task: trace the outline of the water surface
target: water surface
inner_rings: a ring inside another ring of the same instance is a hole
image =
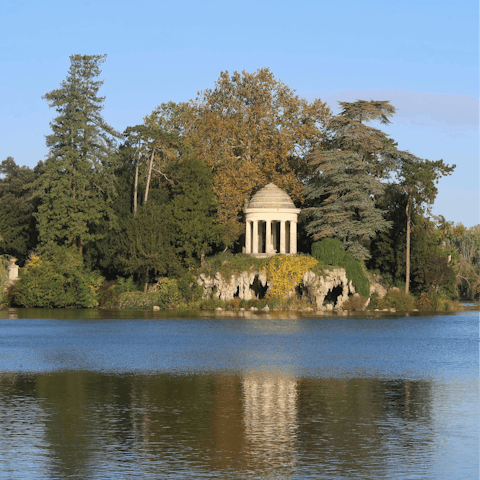
[[[475,311],[449,315],[316,317],[312,316],[249,315],[245,317],[164,318],[151,312],[117,312],[118,318],[111,312],[88,311],[14,310],[0,313],[0,473],[0,478],[103,478],[327,478],[395,478],[478,479],[478,315]]]

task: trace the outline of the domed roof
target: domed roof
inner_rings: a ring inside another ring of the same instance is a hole
[[[269,183],[255,194],[251,199],[247,208],[290,208],[295,209],[296,207],[288,194],[273,183]]]

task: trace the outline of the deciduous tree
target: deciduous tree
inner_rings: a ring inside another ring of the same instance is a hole
[[[286,190],[296,199],[302,198],[303,181],[308,174],[306,153],[322,142],[324,129],[330,117],[330,111],[326,104],[317,99],[311,102],[299,97],[295,92],[276,78],[267,67],[252,73],[244,72],[222,72],[214,87],[201,92],[195,100],[181,104],[162,104],[151,114],[150,121],[156,122],[166,130],[180,134],[193,155],[211,168],[215,175],[213,189],[219,201],[218,211],[219,221],[225,228],[224,243],[229,244],[235,241],[243,230],[239,215],[245,203],[255,190],[272,181]]]
[[[406,274],[405,291],[408,295],[410,288],[410,269],[411,271],[410,258],[411,222],[414,210],[421,211],[433,204],[438,191],[436,185],[441,177],[452,173],[456,165],[450,166],[446,165],[442,160],[435,161],[423,160],[408,152],[399,152],[398,159],[398,168],[396,173],[400,189],[407,195],[406,216]]]

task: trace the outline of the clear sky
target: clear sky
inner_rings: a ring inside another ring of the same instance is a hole
[[[47,154],[44,137],[55,114],[40,97],[58,86],[67,74],[70,54],[108,54],[102,75],[105,82],[100,93],[105,96],[104,120],[120,131],[137,124],[160,103],[168,101],[186,101],[196,96],[197,91],[212,88],[221,71],[248,70],[269,67],[275,76],[308,100],[319,98],[328,103],[335,112],[338,100],[390,100],[398,111],[386,131],[399,143],[399,147],[421,157],[457,165],[454,174],[441,180],[433,213],[470,226],[479,223],[479,8],[477,0],[410,0],[389,2],[385,0],[225,1],[78,0],[74,2],[50,0],[0,0],[0,161],[11,155],[18,164],[33,166]]]

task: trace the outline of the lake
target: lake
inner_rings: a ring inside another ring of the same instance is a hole
[[[399,314],[326,316],[277,314],[213,314],[174,316],[157,312],[9,309],[0,312],[0,479],[112,479],[135,478],[158,479],[211,478],[228,479],[328,479],[387,478],[478,479],[479,421],[479,321],[478,312],[403,315]]]

